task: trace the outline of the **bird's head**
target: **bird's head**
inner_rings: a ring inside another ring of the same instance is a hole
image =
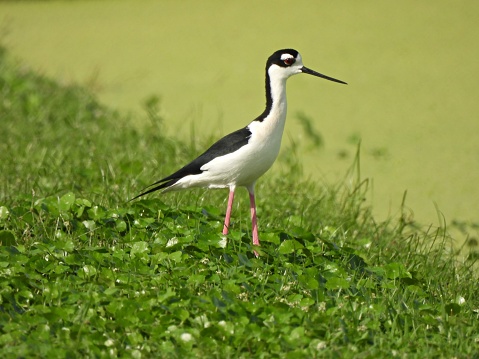
[[[339,83],[346,84],[346,82],[327,76],[305,67],[302,62],[302,58],[298,51],[291,49],[283,49],[275,52],[269,57],[266,66],[266,68],[270,77],[274,77],[286,79],[295,74],[304,73],[308,74]]]

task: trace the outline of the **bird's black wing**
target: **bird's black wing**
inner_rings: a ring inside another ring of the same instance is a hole
[[[131,199],[132,200],[152,192],[169,187],[185,176],[199,174],[203,172],[200,168],[217,157],[223,156],[236,151],[248,143],[249,139],[251,136],[251,131],[246,127],[245,127],[227,135],[219,140],[197,158],[174,173],[146,187],[145,189],[150,188],[150,189]]]

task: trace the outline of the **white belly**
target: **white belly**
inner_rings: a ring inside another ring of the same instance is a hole
[[[224,187],[232,185],[241,186],[247,186],[252,184],[270,168],[276,159],[280,148],[280,141],[277,143],[265,143],[255,147],[251,142],[234,153],[219,157],[200,168],[205,171],[204,173],[208,178],[209,187]]]
[[[282,128],[277,128],[277,133],[268,133],[256,130],[252,135],[248,143],[235,152],[222,156],[218,157],[201,167],[202,173],[197,175],[193,175],[185,176],[167,190],[173,190],[192,187],[223,188],[233,186],[249,186],[254,184],[256,180],[269,170],[277,158],[280,148],[281,142]]]

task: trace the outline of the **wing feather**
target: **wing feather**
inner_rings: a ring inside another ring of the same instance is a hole
[[[194,160],[174,173],[146,187],[141,193],[130,200],[130,201],[152,192],[170,187],[183,178],[189,175],[195,175],[200,174],[204,171],[201,168],[206,164],[218,157],[226,155],[236,151],[248,143],[251,136],[251,132],[248,127],[244,127],[222,138],[215,143],[202,154]]]

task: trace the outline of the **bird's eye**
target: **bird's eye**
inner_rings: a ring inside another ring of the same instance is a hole
[[[283,60],[283,61],[286,65],[290,66],[295,63],[295,59],[292,57],[290,57]]]

